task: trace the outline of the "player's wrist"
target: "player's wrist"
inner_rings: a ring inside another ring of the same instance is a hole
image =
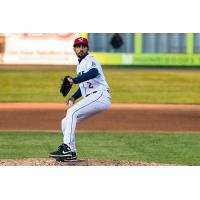
[[[77,77],[75,77],[74,79],[73,77],[73,82],[74,84],[78,84],[79,82]]]

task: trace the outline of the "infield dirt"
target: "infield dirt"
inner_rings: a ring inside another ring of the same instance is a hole
[[[149,131],[175,131],[200,132],[200,105],[153,105],[131,104],[113,104],[109,110],[94,116],[84,121],[80,122],[77,127],[77,131]],[[65,104],[55,103],[0,103],[0,130],[44,130],[59,131],[61,119],[65,116],[67,108]]]

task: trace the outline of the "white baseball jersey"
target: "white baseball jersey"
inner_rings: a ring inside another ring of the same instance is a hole
[[[99,73],[98,76],[90,80],[80,83],[79,86],[83,97],[85,97],[89,94],[90,94],[95,91],[104,91],[109,90],[109,87],[107,83],[106,82],[104,74],[102,69],[100,65],[94,57],[90,55],[87,55],[77,66],[77,75],[82,75],[83,73],[87,73],[90,69],[95,68],[97,69]]]

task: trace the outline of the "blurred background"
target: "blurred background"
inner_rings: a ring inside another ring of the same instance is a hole
[[[90,52],[100,61],[102,65],[141,66],[200,66],[200,33],[34,33],[30,33],[6,34],[0,33],[0,64],[47,64],[75,65],[77,61],[73,51],[73,41],[76,37],[83,36],[89,38],[89,44]]]

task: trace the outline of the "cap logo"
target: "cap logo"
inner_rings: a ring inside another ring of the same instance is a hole
[[[79,42],[83,42],[84,40],[84,38],[79,38],[79,40],[78,38]]]

